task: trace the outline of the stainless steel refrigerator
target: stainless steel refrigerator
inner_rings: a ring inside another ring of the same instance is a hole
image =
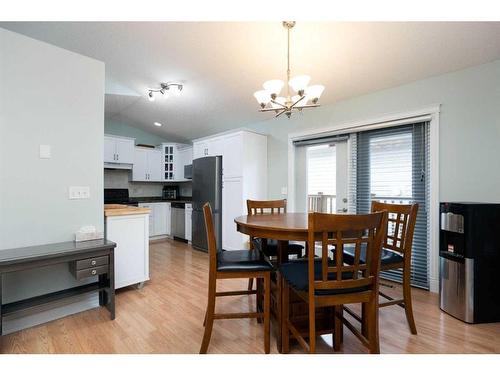
[[[212,157],[204,157],[193,160],[192,175],[192,246],[199,250],[208,251],[206,232],[203,211],[203,205],[208,202],[212,208],[214,227],[216,236],[217,246],[220,251],[222,244],[222,156],[216,156]]]

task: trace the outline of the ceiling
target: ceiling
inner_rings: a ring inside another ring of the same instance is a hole
[[[264,23],[244,22],[1,22],[0,26],[99,60],[106,63],[106,118],[134,126],[172,140],[182,141],[245,126],[271,118],[272,114],[259,113],[253,94],[267,79],[284,78],[286,69],[286,33],[279,22]],[[291,35],[291,74],[309,74],[312,78],[311,83],[321,83],[327,87],[320,102],[324,105],[348,98],[421,79],[500,59],[500,22],[434,22],[392,23],[298,22]],[[149,102],[146,97],[147,88],[171,81],[184,83],[181,96]],[[162,127],[152,126],[155,121],[162,122]]]

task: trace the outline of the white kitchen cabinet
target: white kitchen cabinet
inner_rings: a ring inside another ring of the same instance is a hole
[[[171,202],[149,202],[147,203],[139,203],[139,207],[149,208],[151,211],[149,215],[149,235],[150,237],[170,235],[171,233]]]
[[[184,166],[192,163],[193,155],[193,149],[187,145],[175,143],[163,143],[161,147],[163,155],[162,168],[162,177],[163,181],[185,181],[184,176]]]
[[[165,202],[166,208],[166,234],[167,236],[171,236],[171,203],[169,202]]]
[[[223,170],[224,178],[229,178],[242,177],[243,173],[242,162],[243,139],[243,135],[240,133],[236,134],[223,139],[223,147],[224,151],[223,156]],[[253,151],[256,152],[257,150]]]
[[[234,221],[235,218],[242,215],[244,207],[243,190],[243,183],[241,179],[234,179],[232,180],[224,180],[223,185],[223,192],[222,197],[223,201],[222,212],[222,236],[223,248],[226,250],[240,250],[244,248],[245,238],[246,236],[236,230],[236,225]]]
[[[105,230],[107,239],[117,244],[114,254],[115,280],[115,289],[143,282],[149,280],[149,214],[140,214],[138,215],[110,216],[106,217]]]
[[[125,164],[130,164],[134,163],[134,148],[135,140],[131,138],[120,137],[116,136],[112,136],[106,135],[104,138],[104,163]]]
[[[201,141],[193,144],[193,159],[204,157],[209,155],[208,152],[208,142],[206,141]]]
[[[192,204],[188,203],[185,206],[185,239],[189,242],[193,241],[192,240]]]
[[[155,181],[157,182],[162,181],[162,154],[161,150],[136,147],[135,149],[133,166],[132,171],[132,181]]]
[[[187,165],[191,165],[193,160],[193,147],[185,147],[183,148],[179,147],[178,150],[175,171],[176,169],[175,176],[175,181],[188,181],[184,176],[184,167]]]

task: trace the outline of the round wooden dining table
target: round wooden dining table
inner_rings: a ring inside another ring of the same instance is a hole
[[[238,217],[234,220],[238,231],[253,237],[268,239],[273,239],[278,241],[278,265],[284,260],[284,251],[289,241],[307,241],[308,231],[308,213],[281,213],[279,214],[269,214],[245,215]]]
[[[279,266],[283,262],[287,261],[286,256],[286,251],[289,241],[299,241],[303,242],[307,241],[308,233],[308,213],[281,213],[279,214],[268,214],[246,215],[238,217],[234,220],[238,231],[253,237],[264,239],[273,239],[278,241],[278,254],[277,265]],[[273,315],[277,318],[278,324],[277,344],[279,353],[281,350],[281,341],[282,337],[281,324],[281,304],[282,292],[280,279],[278,276],[277,281],[277,288],[273,289],[276,293],[275,297],[279,306]]]

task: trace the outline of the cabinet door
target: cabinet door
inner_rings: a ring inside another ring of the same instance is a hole
[[[123,163],[132,164],[134,161],[134,140],[130,139],[125,139],[117,138],[115,139],[117,159],[118,163]]]
[[[157,150],[148,150],[148,172],[149,176],[148,181],[162,181],[162,152]]]
[[[171,234],[171,203],[167,202],[166,205],[166,235],[170,236]]]
[[[223,172],[224,178],[231,178],[240,177],[243,175],[242,160],[242,153],[243,147],[241,134],[236,134],[224,138],[223,149]]]
[[[190,242],[192,241],[192,210],[191,205],[186,205],[185,214],[185,239]]]
[[[139,148],[135,148],[134,154],[134,158],[132,170],[132,181],[148,181],[148,150],[143,149]]]
[[[208,142],[206,141],[202,141],[204,142],[198,142],[194,144],[193,151],[193,157],[194,159],[203,157],[208,156],[209,156],[208,149]]]
[[[234,221],[235,218],[244,214],[243,205],[243,184],[241,179],[235,179],[231,180],[226,180],[223,182],[222,221],[222,241],[223,249],[230,250],[238,250],[246,248],[245,243],[248,237],[242,234],[236,230],[236,225]]]
[[[209,156],[218,156],[223,155],[224,149],[224,139],[222,138],[216,138],[218,139],[209,140],[208,143],[208,152]]]
[[[166,203],[160,202],[162,203],[154,203],[152,204],[154,208],[154,229],[155,235],[166,235],[167,233],[167,203]]]
[[[115,138],[105,136],[104,139],[104,162],[107,163],[115,163],[117,162],[116,157],[116,149]]]

